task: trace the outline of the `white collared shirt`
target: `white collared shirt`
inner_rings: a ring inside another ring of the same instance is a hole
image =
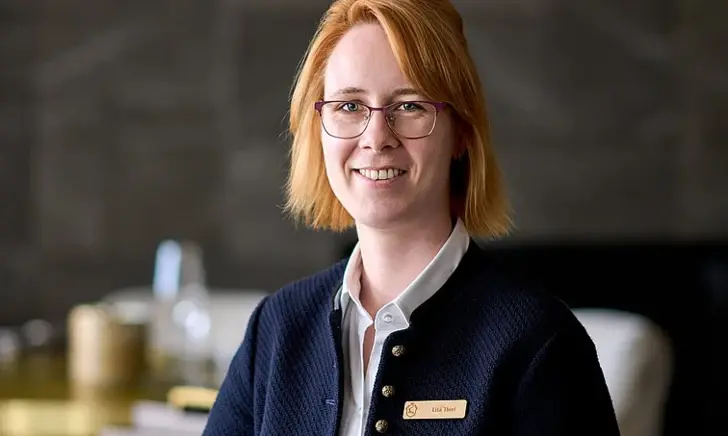
[[[460,262],[470,243],[470,237],[463,223],[458,219],[453,231],[448,239],[430,263],[395,300],[383,306],[373,320],[360,303],[359,297],[361,286],[361,256],[358,243],[355,247],[345,269],[343,283],[338,296],[343,315],[342,326],[342,345],[344,356],[344,373],[345,379],[342,420],[339,436],[360,436],[364,434],[370,402],[384,343],[386,339],[391,333],[408,328],[411,313],[420,305],[431,297],[443,286]],[[374,323],[375,333],[372,350],[365,377],[363,366],[363,350],[365,331]]]

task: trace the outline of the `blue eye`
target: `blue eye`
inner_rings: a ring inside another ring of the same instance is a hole
[[[402,104],[398,106],[398,109],[400,109],[404,111],[409,112],[420,110],[424,109],[419,105],[415,103],[409,102],[403,102]]]
[[[341,110],[348,112],[355,112],[359,110],[360,106],[358,103],[354,102],[347,102],[343,103],[336,109]]]

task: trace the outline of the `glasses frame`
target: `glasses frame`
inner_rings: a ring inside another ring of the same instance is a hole
[[[370,106],[355,100],[320,100],[315,102],[314,107],[321,119],[321,124],[323,128],[329,136],[340,139],[353,139],[362,135],[368,127],[374,112],[381,112],[385,115],[385,119],[388,127],[393,134],[400,138],[413,140],[427,137],[431,135],[437,123],[438,114],[447,107],[448,103],[439,101],[415,100],[399,101],[380,107]],[[424,103],[432,105],[435,109],[435,117],[430,131],[425,135],[414,137],[410,137],[402,135],[396,132],[392,126],[390,117],[387,117],[387,110],[392,107],[404,104],[406,103],[420,104]],[[330,134],[323,121],[322,110],[323,106],[330,103],[355,103],[367,108],[370,112],[365,124],[359,134],[352,136],[338,136]]]

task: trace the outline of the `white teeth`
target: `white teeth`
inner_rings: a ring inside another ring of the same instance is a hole
[[[404,171],[399,169],[376,170],[366,169],[359,169],[358,172],[364,176],[372,180],[385,180],[394,178],[404,173]]]

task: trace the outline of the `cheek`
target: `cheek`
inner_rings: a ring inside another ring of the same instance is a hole
[[[340,177],[341,173],[345,170],[346,163],[351,152],[351,147],[343,141],[332,138],[326,138],[322,140],[323,153],[326,169],[329,176]]]
[[[447,129],[443,129],[438,137],[433,137],[433,143],[431,144],[431,159],[433,160],[433,164],[437,169],[438,174],[444,178],[449,178],[449,170],[456,151],[456,145],[453,133],[448,123]]]
[[[448,172],[452,155],[452,149],[451,144],[439,138],[432,138],[433,140],[415,149],[416,156],[412,156],[416,160],[422,168],[425,177],[429,179],[438,179],[443,176],[443,172]]]
[[[343,141],[335,138],[326,138],[322,140],[323,151],[325,159],[332,164],[336,162],[340,165],[346,162],[352,151],[353,147],[347,141]]]

